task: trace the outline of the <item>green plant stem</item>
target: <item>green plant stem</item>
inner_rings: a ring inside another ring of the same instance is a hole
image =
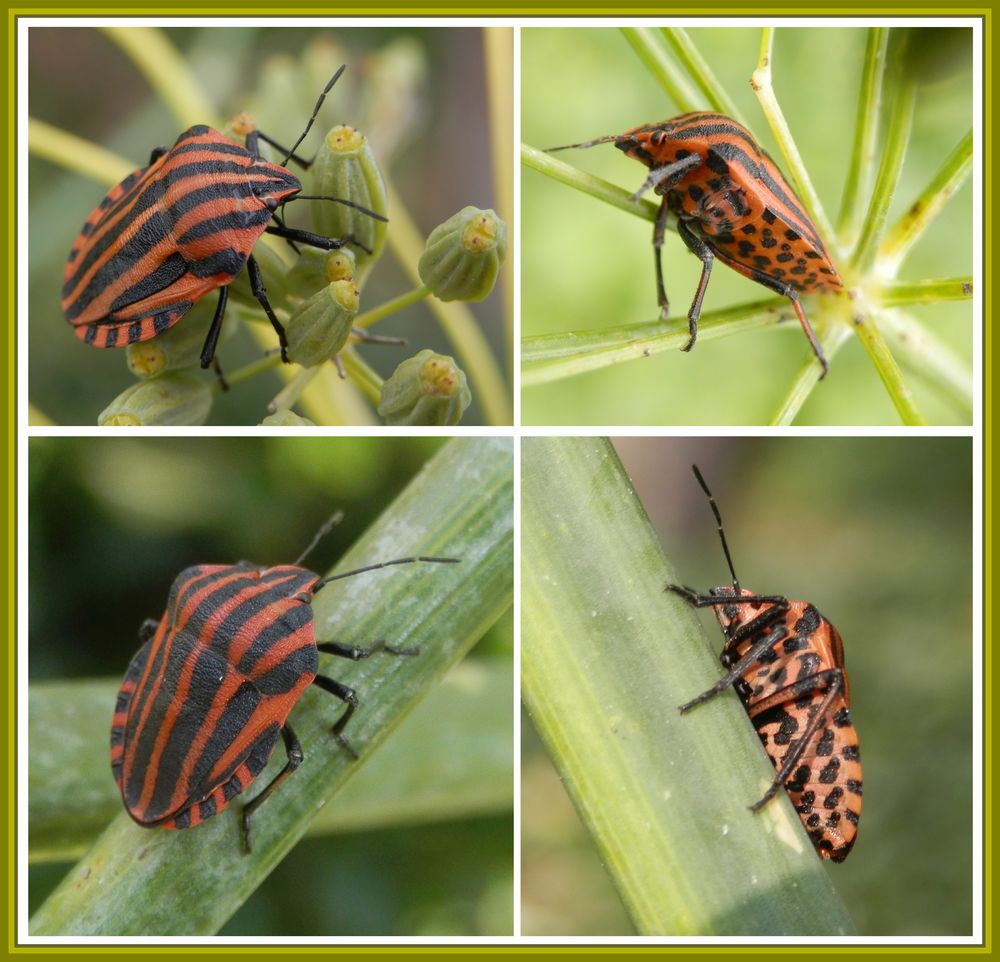
[[[945,279],[927,279],[919,281],[888,281],[875,287],[868,287],[868,295],[882,307],[901,306],[970,299],[973,291],[971,276]]]
[[[277,368],[283,363],[278,352],[266,355],[238,369],[232,373],[227,373],[225,377],[226,383],[230,388],[238,384],[251,379],[266,371]],[[222,392],[222,385],[217,379],[213,384],[212,389],[214,393],[218,394]]]
[[[433,296],[427,302],[460,359],[488,423],[496,425],[512,423],[513,415],[510,397],[500,368],[490,349],[489,345],[467,305],[461,302],[444,302]],[[388,234],[388,245],[413,284],[418,285],[422,283],[416,266],[424,247],[424,240],[401,199],[396,193],[391,183],[386,179],[388,205],[392,218],[392,229]]]
[[[751,77],[751,84],[781,151],[795,190],[805,205],[821,237],[832,243],[836,238],[819,197],[814,188],[773,90],[771,69],[774,28],[766,27],[762,29],[761,47],[758,64]]]
[[[322,807],[306,834],[315,835],[461,818],[509,809],[512,802],[512,665],[501,658],[478,658],[459,662],[400,725],[394,737],[386,742],[338,795],[335,803]],[[118,693],[120,678],[38,684],[29,688],[29,855],[29,864],[76,860],[121,810],[123,804],[107,762],[108,715]]]
[[[155,27],[128,27],[107,26],[102,29],[129,57],[173,114],[182,130],[194,124],[207,124],[217,129],[223,127],[224,121],[208,98],[186,59],[169,40],[165,32]]]
[[[318,365],[318,372],[302,395],[300,405],[304,413],[317,424],[332,425],[373,425],[378,423],[374,410],[364,399],[364,394],[361,388],[350,380],[341,378],[334,363]],[[341,361],[352,350],[349,346],[340,352]]]
[[[290,410],[296,403],[319,371],[319,366],[307,368],[299,368],[268,405],[268,413],[277,413]]]
[[[497,208],[508,221],[515,210],[514,191],[514,157],[511,149],[514,111],[513,56],[513,32],[509,29],[488,27],[483,30],[486,85],[489,108],[491,159]],[[506,367],[509,382],[513,380],[515,327],[514,314],[514,270],[502,270],[498,280],[507,309],[504,313],[505,329],[505,343],[507,347]]]
[[[621,33],[642,62],[673,101],[681,113],[697,109],[702,103],[697,93],[682,72],[670,58],[661,34],[653,27],[622,27]]]
[[[944,400],[949,403],[962,419],[961,423],[971,423],[973,408],[972,373],[968,362],[955,354],[948,343],[933,335],[926,327],[908,313],[897,309],[883,310],[879,309],[876,316],[887,340],[891,341],[901,364],[934,390]]]
[[[879,246],[876,261],[877,269],[884,274],[894,275],[913,246],[968,177],[972,167],[972,131],[970,130],[947,159],[933,179],[905,214],[886,234]]]
[[[358,314],[354,319],[353,326],[360,328],[367,328],[379,321],[429,296],[431,292],[429,288],[421,285],[404,294],[398,296],[374,308]]]
[[[654,222],[659,206],[651,200],[634,200],[629,192],[601,178],[588,174],[557,158],[550,154],[522,143],[521,148],[521,158],[522,164],[576,189],[588,195],[630,213]]]
[[[810,358],[803,364],[769,422],[770,426],[787,426],[793,424],[798,415],[814,388],[818,385],[820,371],[814,359]],[[850,338],[850,327],[844,323],[832,326],[822,340],[823,351],[830,362]]]
[[[700,89],[712,109],[746,125],[737,107],[715,75],[710,66],[698,50],[686,29],[679,27],[662,27],[662,34],[678,59]]]
[[[884,340],[876,324],[874,312],[855,304],[852,318],[854,331],[872,360],[900,417],[904,424],[913,426],[926,424],[926,420],[920,412],[896,362]]]
[[[66,169],[93,179],[108,187],[116,185],[137,168],[136,164],[91,142],[56,128],[40,120],[28,117],[28,146],[30,152]]]
[[[534,386],[665,351],[679,350],[687,343],[689,336],[686,317],[610,328],[534,336],[522,340],[522,387]],[[746,331],[772,328],[794,317],[785,298],[770,298],[703,314],[698,325],[698,343]]]
[[[135,825],[122,811],[32,918],[30,929],[35,935],[194,935],[215,933],[304,833],[318,810],[351,775],[358,773],[375,749],[512,602],[512,548],[513,450],[509,438],[455,438],[442,448],[341,561],[336,570],[345,571],[376,561],[417,554],[460,558],[455,565],[416,565],[358,576],[350,588],[330,586],[313,603],[317,637],[362,641],[386,637],[402,647],[419,647],[420,655],[412,658],[376,657],[338,667],[338,679],[359,691],[362,704],[347,730],[360,760],[351,761],[330,734],[330,696],[312,687],[295,707],[296,725],[306,760],[253,816],[253,853],[244,856],[239,843],[240,805],[235,804],[191,831],[151,831]],[[260,784],[279,770],[283,759],[274,756]]]
[[[602,438],[525,438],[522,443],[522,692],[534,723],[640,934],[665,936],[848,934],[853,926],[786,795],[782,792],[755,816],[747,808],[772,780],[774,772],[735,694],[730,692],[684,716],[676,707],[710,686],[721,673],[704,633],[693,610],[662,588],[678,582],[610,444]]]
[[[381,400],[381,393],[384,382],[374,369],[370,367],[352,346],[341,352],[341,359],[352,381],[362,392],[376,408]]]
[[[891,83],[894,96],[885,98],[888,102],[890,117],[882,159],[864,223],[856,246],[850,258],[850,268],[852,272],[863,275],[870,272],[874,264],[885,225],[889,207],[897,186],[906,150],[911,134],[916,95],[916,85],[911,76],[899,77],[900,70],[889,70],[885,80]]]
[[[874,163],[881,106],[881,96],[889,34],[887,27],[873,27],[868,30],[868,37],[859,93],[854,140],[846,178],[837,231],[841,244],[849,246],[855,244],[861,224],[864,199],[869,193]]]

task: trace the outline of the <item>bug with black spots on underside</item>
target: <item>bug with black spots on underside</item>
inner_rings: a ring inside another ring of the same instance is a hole
[[[417,649],[392,647],[381,640],[365,647],[316,641],[312,600],[330,582],[390,566],[420,562],[457,563],[456,558],[416,556],[372,564],[348,572],[322,577],[299,565],[342,515],[333,515],[293,564],[264,568],[244,561],[233,565],[197,565],[180,572],[171,587],[165,613],[158,623],[149,619],[140,629],[141,647],[132,659],[118,694],[111,730],[111,767],[129,815],[142,827],[189,828],[220,812],[261,774],[281,735],[287,754],[286,766],[243,808],[241,826],[245,851],[250,852],[249,817],[303,760],[303,751],[286,717],[311,683],[342,700],[347,707],[331,729],[336,739],[352,759],[358,757],[342,732],[359,705],[355,690],[318,671],[318,651],[357,661],[379,652],[400,656],[417,656]]]
[[[677,231],[685,244],[702,262],[702,274],[688,314],[689,340],[682,350],[689,351],[694,346],[700,314],[714,259],[789,299],[825,377],[828,369],[824,353],[801,304],[800,295],[841,291],[844,284],[807,212],[775,164],[744,126],[719,113],[692,112],[657,123],[640,125],[617,135],[608,135],[577,144],[548,148],[548,152],[610,143],[650,169],[648,177],[632,198],[636,202],[649,188],[662,198],[654,225],[653,240],[658,304],[663,318],[669,317],[669,302],[664,289],[661,252],[669,214],[677,217]]]
[[[855,842],[862,805],[862,774],[858,737],[849,713],[850,698],[841,638],[835,627],[808,602],[791,600],[779,595],[758,595],[739,586],[717,505],[697,466],[692,470],[709,500],[732,579],[732,587],[714,587],[705,595],[685,586],[670,584],[665,588],[693,606],[712,608],[726,637],[720,659],[727,672],[716,684],[679,708],[684,713],[734,686],[777,773],[762,798],[750,807],[758,812],[784,786],[819,856],[837,862],[845,860]]]
[[[176,324],[204,296],[218,288],[220,298],[199,359],[204,369],[212,365],[228,300],[228,287],[246,267],[252,290],[278,336],[283,360],[288,361],[285,329],[272,308],[252,248],[264,232],[322,250],[335,250],[347,244],[362,246],[351,235],[337,239],[286,226],[277,209],[292,200],[322,200],[340,203],[384,222],[387,217],[342,198],[304,195],[300,181],[284,166],[293,160],[307,170],[311,163],[295,153],[309,132],[326,97],[346,67],[342,65],[324,88],[302,133],[289,150],[262,132],[244,115],[238,125],[245,138],[245,146],[203,124],[194,126],[182,133],[172,147],[153,150],[149,165],[134,172],[110,190],[88,218],[72,247],[64,272],[61,307],[78,338],[96,348],[121,347],[150,340]],[[260,158],[260,140],[285,153],[279,165]]]

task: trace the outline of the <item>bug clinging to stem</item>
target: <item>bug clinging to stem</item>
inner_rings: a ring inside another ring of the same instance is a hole
[[[342,732],[360,704],[354,689],[318,671],[318,652],[358,661],[378,653],[413,657],[420,652],[378,641],[363,647],[335,642],[316,642],[312,601],[320,590],[331,582],[392,566],[422,562],[453,565],[457,558],[422,556],[399,558],[324,577],[300,566],[304,559],[342,515],[333,514],[293,564],[265,568],[242,561],[234,565],[196,565],[181,572],[173,582],[161,621],[147,620],[140,629],[140,649],[131,660],[118,695],[111,730],[111,767],[128,814],[142,827],[189,828],[222,811],[261,774],[281,736],[288,757],[285,766],[243,809],[241,824],[244,849],[250,851],[249,817],[303,761],[303,751],[286,718],[307,687],[314,683],[347,706],[330,730],[349,758],[358,756]]]
[[[286,225],[278,210],[291,200],[334,201],[384,222],[387,217],[344,198],[302,194],[302,183],[284,166],[293,160],[306,170],[312,164],[295,153],[311,129],[328,94],[347,66],[337,70],[318,98],[306,126],[289,150],[257,128],[248,117],[239,118],[246,132],[244,146],[206,125],[195,125],[180,135],[172,147],[154,149],[148,166],[135,171],[110,190],[85,223],[72,248],[64,272],[61,306],[77,337],[94,348],[123,347],[154,338],[176,324],[201,298],[217,288],[220,297],[199,358],[202,368],[212,365],[228,300],[228,287],[245,267],[252,291],[278,336],[283,360],[288,361],[285,330],[270,304],[259,267],[251,249],[264,232],[322,250],[335,250],[347,244],[362,246],[351,235],[334,239]],[[260,140],[283,152],[281,163],[274,164],[260,157]]]
[[[730,587],[715,587],[705,595],[685,586],[670,584],[665,588],[693,606],[712,608],[726,637],[720,660],[727,673],[706,691],[679,707],[682,714],[734,687],[777,773],[764,796],[750,807],[755,814],[784,786],[819,856],[837,862],[845,860],[855,842],[862,806],[863,785],[858,736],[849,714],[850,698],[842,641],[835,627],[808,602],[790,600],[780,595],[759,595],[741,587],[735,571],[717,505],[697,465],[692,469],[710,504],[732,580]]]
[[[773,161],[744,126],[719,113],[692,112],[658,123],[637,126],[617,135],[608,135],[576,144],[547,149],[551,152],[610,143],[650,169],[647,178],[631,198],[637,202],[649,188],[662,198],[654,224],[653,241],[658,306],[664,319],[669,316],[669,303],[663,283],[662,247],[669,214],[676,216],[678,233],[688,249],[702,261],[702,274],[688,313],[689,340],[682,350],[689,351],[695,343],[702,304],[715,258],[754,281],[789,299],[825,377],[829,369],[825,356],[801,304],[800,295],[843,290],[842,281],[812,221]]]

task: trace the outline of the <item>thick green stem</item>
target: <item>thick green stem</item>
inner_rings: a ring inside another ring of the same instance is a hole
[[[676,708],[719,678],[719,669],[695,614],[677,596],[664,593],[664,584],[678,582],[610,444],[601,438],[525,438],[522,444],[522,691],[533,720],[639,932],[644,935],[830,935],[851,933],[853,926],[784,792],[754,815],[747,808],[773,779],[773,771],[735,694],[727,694],[684,716]]]
[[[889,207],[897,186],[905,154],[911,135],[916,95],[916,83],[908,74],[902,77],[900,69],[887,71],[886,81],[892,84],[894,96],[886,97],[890,118],[882,159],[867,213],[857,245],[850,259],[851,271],[862,275],[870,272],[874,264],[884,229]]]
[[[855,124],[855,134],[838,223],[838,234],[841,245],[849,246],[856,242],[861,223],[864,199],[869,193],[874,164],[881,107],[881,96],[889,34],[887,27],[872,27],[869,31],[858,101],[858,109]]]
[[[771,69],[774,28],[766,27],[762,29],[761,45],[758,65],[751,76],[751,85],[763,110],[784,158],[793,186],[806,207],[821,237],[832,243],[836,236],[806,169],[773,89]]]
[[[430,289],[421,285],[374,308],[358,314],[353,321],[353,326],[359,328],[366,328],[403,309],[428,297],[431,293]]]
[[[712,109],[746,125],[737,107],[715,75],[707,61],[703,58],[686,29],[679,27],[663,27],[662,33],[675,55],[693,79],[707,100]]]
[[[681,349],[689,339],[688,322],[684,317],[666,321],[656,321],[604,329],[569,332],[525,338],[522,342],[522,387],[532,386],[562,379],[625,361],[647,357],[661,352]],[[703,314],[698,325],[700,343],[751,330],[772,328],[793,316],[784,298],[771,298]]]
[[[820,370],[813,358],[809,358],[803,364],[769,422],[770,426],[785,426],[792,425],[808,398],[819,383]],[[823,338],[822,345],[827,358],[830,362],[850,338],[850,328],[845,324],[832,325],[829,333]]]
[[[621,32],[645,66],[674,102],[680,113],[687,112],[698,109],[702,102],[697,93],[691,86],[683,73],[669,57],[661,36],[654,27],[622,27]]]
[[[970,130],[942,166],[936,175],[909,209],[894,226],[887,232],[878,249],[876,264],[881,273],[894,275],[910,250],[966,179],[971,171],[972,163],[972,131]]]
[[[945,279],[929,279],[917,281],[898,281],[886,282],[868,289],[869,296],[882,307],[903,306],[915,304],[937,303],[942,301],[963,300],[971,298],[973,290],[972,276]]]

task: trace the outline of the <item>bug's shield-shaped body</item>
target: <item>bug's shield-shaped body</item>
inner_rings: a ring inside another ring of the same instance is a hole
[[[781,172],[745,127],[723,115],[697,111],[659,123],[642,125],[625,132],[614,141],[616,147],[653,170],[667,167],[696,153],[702,162],[688,169],[679,180],[658,184],[655,192],[667,198],[671,211],[699,233],[719,259],[743,275],[773,288],[773,281],[785,283],[801,293],[842,290],[843,283],[815,227]]]
[[[850,697],[844,665],[844,650],[837,630],[809,602],[778,599],[736,602],[733,588],[714,588],[704,602],[712,607],[727,639],[719,660],[730,671],[750,655],[750,659],[733,684],[779,776],[790,765],[783,784],[820,856],[840,863],[847,857],[858,831],[862,799],[861,757],[856,733],[849,714]],[[739,596],[750,600],[760,597],[742,588]],[[772,796],[770,791],[754,809]]]
[[[151,339],[174,325],[203,295],[231,283],[246,265],[254,244],[269,225],[274,207],[301,191],[301,184],[287,169],[255,157],[250,151],[207,126],[199,125],[184,131],[173,146],[145,168],[135,171],[110,191],[87,220],[70,253],[64,273],[61,307],[79,339],[95,347],[119,347]]]
[[[206,565],[187,568],[173,582],[165,614],[131,662],[117,699],[111,734],[111,766],[129,814],[140,824],[179,828],[191,827],[225,808],[231,799],[249,786],[266,765],[288,713],[317,674],[317,653],[309,591],[319,576],[295,565],[261,568],[245,563],[237,565]]]

